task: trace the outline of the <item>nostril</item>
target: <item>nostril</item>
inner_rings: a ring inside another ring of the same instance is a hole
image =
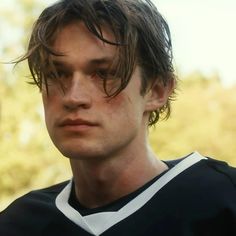
[[[72,101],[64,103],[64,105],[63,106],[65,110],[69,111],[73,111],[81,109],[87,109],[91,107],[91,103],[85,102],[79,102],[81,103],[75,102],[70,102]]]
[[[70,91],[68,91],[64,94],[63,99],[63,105],[66,110],[74,110],[82,108],[87,109],[90,107],[91,107],[92,102],[91,97],[88,93],[83,92],[79,92],[73,93]]]

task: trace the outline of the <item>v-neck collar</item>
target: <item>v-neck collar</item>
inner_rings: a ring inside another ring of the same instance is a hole
[[[144,205],[159,191],[169,182],[185,170],[198,162],[203,159],[208,159],[196,152],[190,155],[181,161],[163,175],[158,179],[151,185],[141,193],[129,202],[116,212],[102,212],[91,214],[92,215],[83,216],[68,203],[71,191],[72,185],[72,179],[58,195],[55,202],[58,209],[69,219],[77,225],[93,235],[99,235],[106,231],[114,225],[131,215],[138,210]]]

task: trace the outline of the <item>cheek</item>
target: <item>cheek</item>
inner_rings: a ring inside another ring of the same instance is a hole
[[[121,124],[122,123],[125,125],[133,125],[138,122],[139,124],[142,120],[143,114],[143,107],[142,102],[138,96],[137,95],[136,99],[131,97],[126,94],[121,93],[115,97],[107,101],[107,113],[111,123],[114,121]]]
[[[53,120],[55,116],[56,113],[57,115],[57,106],[58,102],[56,97],[50,95],[50,96],[45,93],[42,93],[42,98],[44,110],[45,121],[48,128],[49,127]]]
[[[116,117],[124,115],[127,112],[128,108],[126,107],[130,106],[127,104],[127,98],[122,92],[115,97],[109,98],[105,100],[106,112],[112,121],[113,117],[114,118],[118,119]]]
[[[49,110],[50,106],[50,104],[49,97],[44,93],[42,93],[42,98],[44,110],[45,118],[47,120]]]
[[[59,102],[59,98],[60,100],[61,95],[58,91],[58,90],[50,88],[49,87],[48,94],[45,88],[45,90],[42,90],[42,99],[45,111],[49,110],[55,107]]]

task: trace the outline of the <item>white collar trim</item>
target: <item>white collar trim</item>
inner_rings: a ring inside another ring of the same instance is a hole
[[[55,202],[58,209],[69,219],[77,225],[93,235],[99,235],[138,210],[144,205],[163,187],[170,181],[182,172],[196,163],[203,159],[208,159],[195,151],[194,153],[184,159],[167,172],[156,181],[149,187],[119,210],[115,212],[102,212],[89,215],[83,216],[76,210],[70,206],[68,202],[71,191],[72,185],[72,179],[58,195]]]

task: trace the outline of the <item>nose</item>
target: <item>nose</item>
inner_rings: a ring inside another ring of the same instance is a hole
[[[74,111],[80,108],[87,109],[91,107],[92,101],[91,96],[92,92],[89,85],[89,80],[83,75],[78,73],[74,73],[74,74],[70,81],[69,85],[67,85],[64,93],[63,100],[63,105],[66,110]]]

